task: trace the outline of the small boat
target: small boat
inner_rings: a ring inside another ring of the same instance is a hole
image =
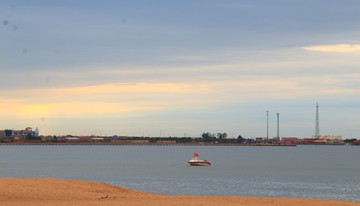
[[[187,162],[191,165],[189,166],[209,166],[212,164],[209,161],[200,159],[200,158],[197,157],[200,156],[196,153],[194,153],[194,157]]]

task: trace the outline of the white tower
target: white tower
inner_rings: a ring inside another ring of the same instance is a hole
[[[37,126],[34,133],[34,134],[36,137],[39,136],[39,130]]]

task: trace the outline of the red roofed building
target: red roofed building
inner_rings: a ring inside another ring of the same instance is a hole
[[[1,130],[0,133],[4,133],[6,137],[7,136],[20,136],[18,135],[22,136],[26,137],[26,136],[30,135],[34,137],[38,137],[39,135],[39,129],[37,128],[34,130],[33,131],[31,127],[28,127],[23,130]]]
[[[40,136],[39,135],[39,131],[37,127],[34,132],[31,127],[27,127],[27,128],[24,129],[26,130],[12,130],[12,136],[18,135],[25,136],[30,135],[36,137]]]

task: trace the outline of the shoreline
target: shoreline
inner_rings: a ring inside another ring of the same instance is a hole
[[[115,206],[116,205],[136,205],[163,206],[168,205],[181,206],[185,205],[190,206],[200,205],[215,206],[219,205],[258,206],[285,206],[289,205],[296,206],[326,206],[330,205],[335,206],[360,206],[360,202],[355,202],[327,200],[288,198],[270,198],[248,197],[231,197],[209,196],[171,196],[146,193],[122,188],[103,183],[75,180],[48,179],[28,178],[0,178],[0,205],[4,206],[23,205],[33,206],[52,205],[58,206],[71,205],[83,206],[92,205],[96,206],[101,205]]]
[[[126,143],[96,142],[85,142],[81,143],[77,142],[62,143],[44,142],[25,142],[5,143],[3,141],[0,145],[53,145],[61,146],[72,145],[99,145],[120,146],[272,146],[291,147],[298,146],[295,144],[261,144],[259,143],[255,144],[251,144],[229,143]]]

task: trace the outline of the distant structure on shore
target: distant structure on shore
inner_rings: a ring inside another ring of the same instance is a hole
[[[39,130],[37,127],[34,131],[31,127],[27,127],[23,130],[16,130],[10,129],[0,130],[0,137],[9,137],[18,136],[27,137],[31,136],[34,137],[38,137],[40,135]]]
[[[320,135],[319,120],[319,106],[317,102],[316,105],[316,115],[315,130],[315,134],[311,137],[315,139],[315,142],[319,142],[334,141],[338,141],[342,139],[342,136],[340,135]]]
[[[330,140],[340,140],[342,139],[342,135],[316,135],[318,136],[314,135],[311,137],[315,139]]]
[[[315,129],[315,133],[314,138],[319,139],[320,135],[319,122],[319,107],[317,102],[316,104],[316,118]]]

